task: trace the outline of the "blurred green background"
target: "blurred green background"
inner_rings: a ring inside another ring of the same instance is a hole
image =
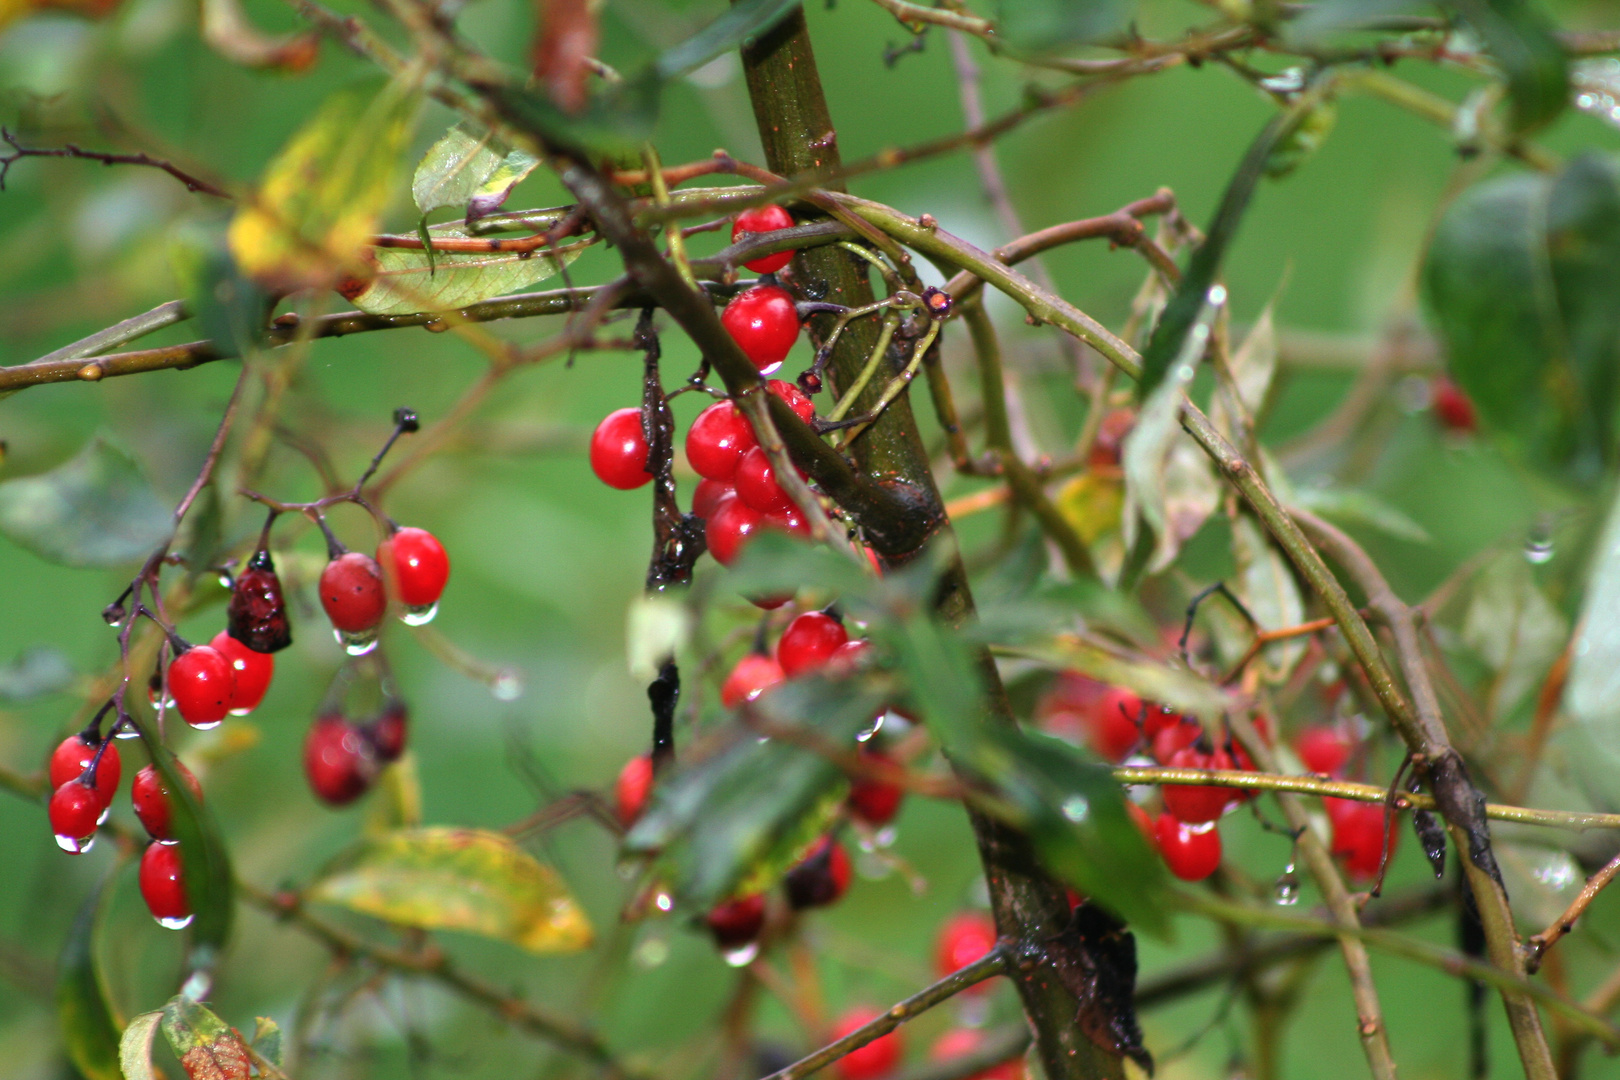
[[[580,450],[603,413],[638,400],[638,357],[588,353],[509,378],[456,447],[418,470],[389,497],[388,512],[443,539],[455,567],[434,631],[478,661],[519,671],[524,692],[511,702],[440,662],[402,625],[388,630],[387,646],[415,718],[412,734],[429,822],[499,827],[530,813],[550,792],[607,786],[626,757],[643,750],[649,721],[643,687],[625,666],[625,611],[639,591],[650,543],[647,492],[610,492],[592,478]],[[104,146],[98,123],[236,184],[248,184],[321,98],[365,69],[331,45],[303,77],[244,72],[198,43],[194,9],[180,0],[128,0],[104,23],[43,14],[0,35],[0,122]],[[1327,146],[1288,179],[1262,187],[1228,265],[1236,321],[1249,322],[1275,294],[1286,347],[1305,331],[1365,345],[1392,323],[1416,318],[1409,284],[1429,226],[1460,165],[1448,133],[1378,101],[1348,98]],[[18,364],[178,294],[167,256],[176,224],[218,211],[158,172],[32,159],[13,167],[0,201],[0,363]],[[1029,228],[1104,213],[1167,185],[1195,223],[1204,223],[1269,105],[1229,73],[1213,66],[1141,78],[1023,127],[997,145],[1015,204]],[[452,940],[465,965],[563,1011],[590,1017],[616,1048],[680,1077],[703,1060],[734,979],[706,940],[678,923],[624,927],[616,918],[626,894],[607,833],[574,822],[536,849],[566,876],[597,924],[599,945],[584,956],[538,959],[487,941]],[[245,907],[213,1004],[238,1027],[263,1013],[290,1027],[311,988],[354,992],[338,1020],[319,1027],[309,1076],[552,1076],[574,1066],[425,982],[323,978],[328,958],[318,946]],[[184,744],[193,753],[248,729],[258,741],[209,765],[202,779],[242,876],[263,886],[299,881],[360,831],[366,808],[328,811],[306,791],[298,761],[304,728],[339,659],[304,577],[294,602],[295,637],[264,705],[250,718]],[[948,911],[979,901],[977,861],[959,808],[909,799],[895,848],[926,889],[868,856],[849,898],[808,923],[828,1014],[857,1001],[886,1005],[927,981],[934,931]],[[1388,430],[1356,479],[1428,530],[1430,544],[1367,538],[1398,590],[1415,600],[1468,557],[1497,545],[1516,547],[1536,514],[1570,501],[1532,486],[1482,444],[1443,439],[1426,413],[1390,401]],[[3,479],[43,471],[70,457],[94,431],[109,431],[138,457],[165,499],[178,499],[195,473],[238,368],[229,361],[187,371],[40,388],[0,401]],[[81,899],[114,865],[109,843],[76,860],[57,852],[39,806],[4,797],[0,814],[0,1077],[65,1076],[49,993],[52,958]],[[484,365],[456,335],[406,330],[318,342],[298,373],[286,418],[353,476],[384,436],[394,406],[441,417]],[[905,32],[873,4],[807,5],[820,65],[846,161],[960,129],[962,116],[944,36],[888,68],[882,52]],[[0,663],[40,643],[62,650],[82,674],[105,670],[117,649],[98,612],[124,585],[125,573],[65,570],[0,539]],[[1374,956],[1394,1047],[1407,1077],[1463,1075],[1463,988],[1434,971]],[[717,147],[757,161],[759,149],[737,62],[727,57],[668,91],[657,137],[666,164],[701,158]],[[105,944],[113,996],[126,1015],[158,1006],[174,989],[180,941],[147,918],[127,865],[118,878]],[[1004,242],[964,153],[855,182],[855,192],[921,214],[987,248]],[[1288,1076],[1359,1075],[1364,1067],[1342,969],[1330,954],[1307,982],[1284,1044]],[[995,303],[1033,435],[1054,455],[1072,441],[1081,416],[1053,336]],[[1144,270],[1136,255],[1092,243],[1055,251],[1047,261],[1065,297],[1118,328]],[[601,57],[627,71],[708,21],[723,5],[608,0]],[[1291,363],[1264,435],[1273,447],[1306,430],[1341,398],[1354,373],[1348,362],[1308,362]],[[77,699],[65,693],[0,711],[0,762],[28,772],[66,732]],[[525,3],[477,0],[461,18],[470,39],[521,65],[534,18]],[[1226,991],[1216,988],[1144,1017],[1149,1048],[1163,1056],[1212,1020]],[[1241,1005],[1159,1075],[1224,1077],[1247,1024]],[[1609,969],[1620,923],[1600,906],[1595,922],[1561,951],[1577,991]],[[1224,826],[1229,858],[1260,880],[1281,872],[1288,845],[1238,814]],[[1542,141],[1555,152],[1620,147],[1620,132],[1569,113]],[[1173,942],[1142,941],[1144,973],[1163,970],[1216,944],[1204,926],[1187,923]],[[1027,74],[976,47],[991,114],[1019,103]],[[288,499],[316,493],[308,464],[278,445],[265,486]],[[1208,18],[1196,5],[1155,1],[1141,12],[1145,35],[1173,35]],[[1397,72],[1458,101],[1476,82],[1409,62]],[[1519,1075],[1498,1004],[1488,1002],[1495,1077]],[[789,1015],[768,999],[763,1033],[792,1052],[809,1046]],[[513,195],[511,208],[564,201],[543,170]],[[1391,874],[1395,889],[1428,875],[1408,835]],[[1196,544],[1182,567],[1193,577],[1223,572],[1217,542]],[[265,0],[247,8],[265,29],[293,28],[289,10]],[[574,281],[602,281],[612,256],[595,250],[573,266]],[[694,351],[674,333],[665,342],[669,373],[695,367]],[[491,326],[514,340],[540,341],[555,328],[540,322]],[[1615,12],[1595,4],[1561,11],[1569,25],[1598,25]],[[357,546],[371,542],[361,515],[335,514],[334,525]],[[917,1058],[948,1018],[921,1020],[907,1036]],[[215,607],[181,627],[190,638],[210,637],[222,619]],[[423,150],[451,119],[432,105],[417,132]],[[964,528],[970,548],[994,537],[994,514]],[[952,329],[945,345],[952,370],[963,367],[963,335]],[[1421,932],[1449,945],[1454,930],[1442,917]],[[402,181],[393,226],[412,226]],[[999,987],[994,1013],[1015,1016],[1010,990]],[[1612,1061],[1593,1059],[1588,1075],[1620,1075]],[[298,546],[314,560],[320,549],[312,532]],[[150,341],[190,340],[183,326]],[[942,473],[951,494],[974,488]],[[126,778],[141,754],[126,743]]]

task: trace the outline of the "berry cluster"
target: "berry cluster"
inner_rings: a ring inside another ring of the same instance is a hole
[[[104,615],[109,623],[126,628],[120,644],[127,651],[126,600],[133,598],[134,618],[148,618],[163,629],[172,658],[153,675],[150,691],[154,706],[174,709],[187,724],[199,731],[217,727],[227,716],[245,716],[261,704],[274,677],[275,654],[293,642],[287,605],[269,546],[271,530],[280,514],[291,510],[307,514],[325,533],[330,557],[318,583],[318,596],[337,636],[352,656],[373,651],[391,602],[405,622],[417,625],[432,618],[449,576],[449,559],[441,543],[425,529],[402,527],[380,514],[363,495],[364,486],[398,436],[418,428],[414,412],[396,410],[394,433],[351,491],[307,504],[283,504],[252,495],[272,508],[255,552],[232,581],[225,627],[206,644],[190,644],[141,597],[145,589],[157,596],[161,551]],[[112,737],[138,734],[119,694],[109,701],[85,730],[62,741],[51,757],[49,774],[53,790],[47,813],[59,846],[72,853],[88,851],[117,791],[122,765]],[[376,716],[358,723],[337,711],[323,709],[312,726],[305,747],[305,772],[317,797],[334,806],[354,800],[370,786],[382,767],[402,755],[406,739],[406,707],[390,692]],[[173,820],[172,795],[151,763],[136,773],[131,792],[134,813],[151,838],[141,862],[140,888],[152,914],[163,926],[182,927],[191,921]],[[373,556],[345,549],[327,527],[322,510],[340,501],[354,502],[371,512],[386,535]],[[176,759],[175,769],[199,801],[203,792],[195,776]],[[104,737],[101,720],[116,708],[116,718]]]

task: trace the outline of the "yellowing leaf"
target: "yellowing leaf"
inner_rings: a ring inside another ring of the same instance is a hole
[[[332,903],[397,924],[419,928],[457,930],[507,941],[536,953],[572,952],[588,947],[593,937],[590,924],[559,877],[502,834],[474,829],[433,827],[403,830],[364,841],[311,887],[310,898]]]
[[[135,1017],[125,1029],[121,1037],[119,1050],[120,1068],[125,1080],[153,1080],[155,1074],[151,1061],[151,1049],[164,1013],[160,1011],[153,1011]]]
[[[165,1037],[190,1080],[249,1080],[250,1062],[246,1047],[238,1033],[207,1008],[183,996],[175,996],[166,1004],[161,1016],[161,1026]]]
[[[1058,491],[1055,501],[1056,508],[1088,545],[1094,543],[1104,534],[1118,530],[1121,526],[1124,497],[1123,483],[1120,479],[1089,471],[1072,479]]]
[[[530,252],[449,253],[436,250],[431,266],[424,250],[401,248],[370,248],[366,257],[375,274],[358,294],[347,294],[359,309],[370,314],[390,315],[458,309],[500,295],[523,289],[554,275],[579,255],[591,242],[579,242],[559,246],[556,255]],[[463,238],[468,234],[455,230],[435,229],[429,234],[436,239]]]
[[[244,273],[269,288],[285,290],[333,283],[361,269],[361,250],[376,231],[379,217],[393,193],[401,156],[410,136],[417,103],[416,95],[392,84],[369,82],[333,94],[272,161],[253,199],[239,210],[227,231],[230,250]]]

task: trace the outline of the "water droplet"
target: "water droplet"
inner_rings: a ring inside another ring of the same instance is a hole
[[[164,846],[174,846],[179,844],[178,839],[172,838],[168,839],[156,840],[155,842]]]
[[[660,966],[668,960],[670,953],[670,946],[663,936],[648,936],[635,949],[633,953],[634,962],[643,969],[652,969]]]
[[[1207,300],[1210,305],[1215,306],[1219,306],[1225,303],[1227,299],[1227,289],[1223,286],[1218,284],[1211,287],[1207,293]]]
[[[353,633],[334,629],[334,637],[350,656],[361,656],[372,652],[377,646],[379,629],[375,627],[367,630]]]
[[[856,741],[862,743],[867,742],[883,729],[887,712],[877,715],[870,726],[863,729],[856,734]]]
[[[1064,817],[1070,821],[1076,823],[1083,821],[1089,815],[1089,801],[1078,793],[1070,796],[1063,801],[1060,808]]]
[[[156,921],[165,928],[173,930],[180,930],[189,926],[194,919],[194,915],[187,915],[183,917],[177,917],[157,918]]]
[[[227,573],[220,573],[217,579],[221,588],[228,590],[232,589],[234,585],[234,579]]]
[[[113,733],[114,737],[120,739],[134,739],[140,737],[140,732],[132,726],[118,727]]]
[[[876,845],[879,849],[885,849],[893,846],[898,836],[897,826],[890,824],[877,831],[873,838]]]
[[[1523,552],[1527,561],[1534,565],[1543,565],[1551,561],[1554,555],[1554,540],[1551,529],[1544,523],[1531,527],[1526,536]]]
[[[521,674],[517,670],[510,668],[505,668],[500,670],[490,684],[491,693],[497,700],[505,702],[515,701],[523,694],[524,684]]]
[[[56,833],[55,840],[61,849],[70,853],[86,853],[93,847],[95,839],[93,832],[90,836],[79,838]]]
[[[1298,903],[1300,896],[1300,882],[1291,868],[1278,878],[1273,887],[1273,899],[1276,904],[1284,906],[1292,906]]]
[[[98,827],[104,824],[107,820],[110,814],[110,803],[103,807],[97,819],[96,823]]]
[[[160,703],[160,693],[154,688],[149,688],[148,697],[153,708],[175,709],[177,704],[172,694]]]
[[[438,612],[438,604],[436,603],[407,608],[401,616],[401,621],[410,626],[419,626],[432,622]]]
[[[673,909],[674,903],[671,895],[663,891],[659,891],[654,898],[654,905],[659,911],[667,913]]]
[[[751,942],[743,946],[722,952],[722,957],[727,965],[738,968],[747,966],[759,955],[759,946],[757,942]]]
[[[244,717],[250,714],[254,710],[250,708],[244,708],[240,709],[233,709],[229,711],[229,716]]]
[[[432,333],[442,333],[446,331],[450,328],[448,323],[440,319],[435,318],[429,320],[423,324],[423,329]]]
[[[194,730],[201,731],[209,731],[219,727],[223,721],[220,720],[199,723],[193,723],[187,721],[188,725]]]
[[[1141,784],[1125,785],[1125,792],[1130,800],[1140,805],[1145,805],[1155,797],[1155,788],[1151,785]],[[1154,759],[1145,755],[1138,754],[1127,758],[1123,764],[1128,767],[1149,768],[1157,767],[1159,763]]]

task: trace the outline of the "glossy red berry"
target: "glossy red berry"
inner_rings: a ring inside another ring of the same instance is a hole
[[[834,1067],[842,1080],[876,1080],[894,1071],[900,1062],[903,1054],[902,1029],[898,1028],[839,1058]],[[876,1009],[857,1007],[847,1011],[840,1017],[833,1030],[833,1039],[841,1039],[881,1016]]]
[[[409,608],[424,609],[436,604],[444,591],[450,572],[450,561],[442,544],[428,531],[414,527],[405,527],[397,530],[378,546],[377,561],[383,572],[389,595]]]
[[[872,648],[870,641],[866,639],[851,639],[833,651],[826,663],[829,673],[844,674],[857,670],[867,662]]]
[[[408,734],[407,711],[404,703],[393,699],[385,707],[381,713],[367,725],[365,732],[376,758],[383,763],[395,761],[404,753]]]
[[[746,209],[737,215],[732,228],[731,237],[733,244],[748,235],[771,232],[794,226],[793,217],[783,208],[773,203],[764,206]],[[757,258],[742,265],[759,274],[773,273],[785,267],[792,259],[794,253],[790,250]]]
[[[800,327],[797,310],[792,297],[786,290],[775,286],[755,286],[739,294],[730,301],[721,316],[722,324],[744,353],[761,373],[768,374],[780,366],[797,339]]]
[[[848,799],[849,811],[853,817],[873,828],[880,828],[888,824],[896,817],[903,802],[905,790],[897,784],[877,778],[859,777],[852,781]],[[897,767],[900,763],[884,752],[875,750],[863,750],[861,755],[863,759]]]
[[[751,426],[741,411],[731,401],[720,401],[706,408],[694,420],[685,438],[685,451],[689,465],[701,476],[730,484],[743,455],[758,444]]]
[[[763,448],[755,445],[740,461],[735,474],[735,486],[737,494],[746,504],[763,514],[788,512],[794,509],[794,505],[786,492],[776,480],[773,466]]]
[[[68,781],[81,778],[94,759],[100,745],[86,741],[80,733],[63,740],[53,753],[49,765],[49,781],[53,791]],[[103,808],[109,805],[117,790],[121,777],[121,760],[115,743],[107,746],[96,769],[94,788]]]
[[[161,925],[171,929],[181,929],[191,922],[192,914],[184,885],[179,846],[154,843],[148,846],[143,854],[139,871],[140,890],[151,914]]]
[[[654,779],[653,761],[650,755],[640,755],[630,759],[621,770],[615,782],[615,811],[619,821],[627,829],[635,823],[645,810],[650,797]]]
[[[273,678],[275,663],[273,655],[253,650],[225,631],[221,631],[210,641],[210,647],[224,657],[233,673],[232,692],[228,703],[230,715],[246,715],[260,704]]]
[[[788,679],[820,667],[827,663],[837,649],[849,640],[849,635],[842,622],[822,612],[807,612],[796,617],[784,631],[777,644],[777,659]]]
[[[376,764],[363,733],[340,715],[323,715],[314,721],[306,738],[304,760],[306,777],[314,794],[329,805],[340,806],[354,801],[368,789],[376,774]]]
[[[227,633],[253,651],[269,654],[286,648],[292,641],[289,621],[280,582],[268,550],[262,549],[255,553],[245,569],[236,577],[227,611]]]
[[[621,408],[611,413],[599,423],[591,439],[589,453],[591,466],[596,476],[608,486],[622,490],[635,489],[649,482],[653,477],[647,470],[649,449],[642,423],[640,408]]]
[[[71,779],[55,789],[48,806],[48,817],[57,843],[64,851],[77,854],[90,850],[105,808],[97,792],[77,779]]]
[[[375,559],[364,553],[349,551],[329,561],[320,576],[318,588],[321,603],[334,627],[345,634],[358,635],[374,629],[380,624],[386,611],[387,598],[380,568]]]
[[[1150,747],[1152,755],[1160,764],[1168,764],[1175,754],[1197,742],[1204,732],[1201,724],[1192,720],[1178,717],[1178,722],[1160,729],[1153,738]]]
[[[177,656],[170,664],[167,675],[168,691],[184,720],[193,727],[207,728],[217,725],[229,713],[235,692],[235,673],[230,661],[212,646],[194,646]]]
[[[706,518],[705,535],[708,550],[721,565],[729,566],[734,562],[748,539],[763,527],[764,517],[733,495],[722,500],[712,517]]]
[[[1386,813],[1383,804],[1324,798],[1332,826],[1331,852],[1341,857],[1350,876],[1361,881],[1369,881],[1377,877],[1383,856],[1386,831]],[[1390,849],[1392,854],[1398,830],[1389,830]]]
[[[813,420],[815,413],[815,406],[811,399],[794,384],[780,379],[770,379],[767,385],[768,392],[782,400],[807,424]]]
[[[704,478],[698,484],[693,494],[690,512],[698,518],[707,519],[711,517],[725,498],[735,495],[735,489],[730,483]]]
[[[763,929],[766,919],[766,896],[761,892],[717,905],[706,914],[705,922],[718,947],[728,951],[743,947],[755,941]]]
[[[1444,428],[1450,431],[1465,434],[1473,433],[1477,428],[1477,417],[1475,408],[1471,400],[1455,382],[1447,376],[1442,375],[1435,378],[1431,386],[1432,406],[1436,417]]]
[[[1354,749],[1354,743],[1349,732],[1338,725],[1314,725],[1302,729],[1295,737],[1294,750],[1308,771],[1329,776],[1337,775],[1347,763]]]
[[[942,978],[982,958],[996,947],[998,936],[993,918],[988,911],[973,910],[958,912],[944,922],[936,938],[934,962],[936,976]],[[970,992],[982,992],[990,986],[989,982],[981,982],[970,988]]]
[[[811,533],[809,523],[797,509],[771,511],[762,516],[762,526],[802,538],[809,537]]]
[[[1182,880],[1192,882],[1203,880],[1215,872],[1221,862],[1221,843],[1218,828],[1214,824],[1190,825],[1166,813],[1160,815],[1155,826],[1155,836],[1159,850],[1172,874]]]
[[[721,699],[723,706],[729,709],[736,708],[744,702],[755,700],[768,689],[785,678],[783,670],[774,657],[766,654],[750,652],[740,659],[722,684]]]
[[[790,905],[797,910],[829,905],[837,901],[848,889],[852,875],[852,866],[847,853],[841,844],[831,837],[822,837],[810,850],[784,877],[784,888]]]
[[[1109,687],[1096,701],[1091,711],[1087,742],[1097,755],[1111,762],[1121,762],[1136,745],[1140,736],[1138,720],[1143,714],[1143,703],[1135,694],[1121,687]]]
[[[1232,789],[1217,786],[1166,784],[1161,791],[1166,811],[1178,820],[1190,824],[1200,824],[1216,821],[1235,799]],[[1208,755],[1195,747],[1186,747],[1176,752],[1166,764],[1174,768],[1225,770],[1234,767],[1230,757],[1221,749]]]
[[[175,839],[172,833],[172,808],[169,791],[163,784],[161,776],[154,766],[149,764],[137,772],[132,782],[131,797],[134,813],[153,840],[168,841]],[[199,802],[203,796],[199,782],[184,764],[176,760],[174,766]]]
[[[982,1031],[972,1028],[956,1028],[947,1032],[934,1044],[929,1053],[930,1060],[941,1063],[951,1061],[977,1052],[985,1037]],[[1022,1057],[1016,1054],[1005,1061],[989,1067],[966,1078],[966,1080],[1024,1080],[1025,1074]]]

